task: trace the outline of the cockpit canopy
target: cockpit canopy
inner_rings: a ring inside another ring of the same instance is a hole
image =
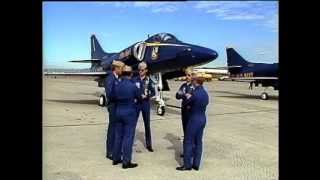
[[[171,34],[167,33],[161,33],[154,35],[150,37],[145,41],[148,42],[155,42],[170,43],[176,43],[180,42],[176,37]]]

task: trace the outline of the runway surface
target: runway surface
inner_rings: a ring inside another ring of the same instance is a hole
[[[151,110],[151,126],[153,145],[155,152],[148,152],[144,146],[144,128],[141,114],[137,126],[133,154],[133,161],[139,164],[138,168],[123,170],[120,165],[112,166],[111,161],[105,158],[105,140],[108,118],[106,109],[97,105],[99,93],[103,92],[103,88],[98,88],[96,82],[88,80],[69,78],[53,78],[43,77],[43,179],[48,180],[159,180],[173,179],[195,180],[271,180],[278,179],[278,91],[266,90],[272,96],[266,101],[260,99],[260,95],[264,88],[260,87],[248,90],[249,83],[216,81],[206,83],[205,87],[209,94],[210,103],[207,109],[207,125],[205,129],[204,138],[203,156],[200,171],[179,172],[174,169],[183,162],[179,156],[182,151],[182,128],[180,110],[171,106],[180,106],[180,101],[175,100],[175,92],[183,82],[177,81],[169,81],[171,92],[165,92],[166,102],[170,107],[166,107],[166,113],[163,117],[156,115],[155,110]]]

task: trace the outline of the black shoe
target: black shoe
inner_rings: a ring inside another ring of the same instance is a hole
[[[199,167],[195,166],[192,167],[193,169],[198,171],[199,169]]]
[[[123,163],[122,168],[125,169],[130,168],[134,168],[138,166],[138,164],[129,162],[130,163],[124,164]]]
[[[180,154],[180,157],[183,158],[184,156],[184,154]]]
[[[177,167],[176,170],[183,171],[188,170],[192,170],[192,168],[187,168],[183,166],[179,167]]]
[[[119,165],[117,164],[122,163],[122,160],[116,160],[118,161],[113,161],[112,165]]]
[[[153,147],[148,146],[150,147],[147,147],[147,150],[151,152],[153,152],[155,151],[151,148]]]
[[[112,160],[112,155],[106,155],[106,158]]]

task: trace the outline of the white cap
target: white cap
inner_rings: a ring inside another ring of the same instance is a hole
[[[113,60],[112,65],[118,67],[123,67],[125,64],[121,61]]]
[[[187,74],[192,74],[193,70],[193,68],[191,67],[187,67],[189,68],[186,68],[184,72]]]
[[[139,62],[138,69],[143,69],[147,68],[147,64],[145,62],[141,62],[140,64]]]

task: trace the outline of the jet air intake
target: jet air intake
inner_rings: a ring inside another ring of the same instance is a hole
[[[144,57],[146,48],[146,46],[145,42],[138,42],[138,43],[134,45],[133,50],[133,55],[138,61],[142,61]]]

